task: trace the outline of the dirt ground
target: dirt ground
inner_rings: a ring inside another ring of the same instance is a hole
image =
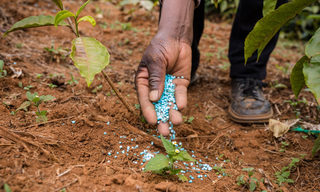
[[[254,191],[320,191],[319,178],[319,154],[312,159],[311,149],[316,136],[290,131],[281,138],[275,139],[267,124],[243,125],[233,123],[226,113],[230,100],[229,94],[230,84],[227,54],[231,24],[226,22],[215,22],[207,20],[203,37],[200,44],[201,60],[199,71],[200,78],[197,85],[188,88],[188,106],[182,113],[187,119],[194,117],[192,123],[186,122],[175,128],[178,142],[199,161],[214,166],[221,166],[225,174],[216,170],[199,173],[208,175],[201,180],[195,171],[186,173],[187,178],[190,174],[195,178],[192,183],[179,181],[177,176],[165,177],[147,172],[141,172],[144,165],[140,153],[144,151],[166,153],[157,140],[144,134],[157,135],[155,127],[141,123],[131,115],[114,94],[102,75],[98,75],[89,89],[68,56],[56,55],[51,60],[51,56],[43,47],[50,47],[53,40],[55,50],[59,47],[69,53],[73,36],[68,28],[46,27],[15,32],[0,40],[0,59],[4,60],[8,76],[0,79],[0,192],[4,183],[8,183],[13,191],[182,191],[241,191],[244,187],[237,185],[237,177],[243,174],[248,175],[242,168],[253,167],[261,185]],[[117,88],[139,114],[139,110],[134,107],[138,102],[134,85],[134,75],[144,50],[157,32],[158,8],[149,13],[138,6],[130,6],[120,7],[110,2],[93,1],[84,10],[82,15],[93,15],[97,21],[97,26],[93,28],[89,22],[80,23],[81,36],[94,36],[107,47],[111,56],[111,63],[105,70],[115,83]],[[266,81],[269,85],[265,90],[266,95],[271,103],[275,112],[274,118],[284,120],[295,118],[294,107],[283,101],[288,100],[294,101],[294,95],[290,88],[289,74],[284,67],[292,68],[302,54],[303,44],[288,41],[281,39],[271,57],[268,66],[268,77]],[[58,10],[50,0],[1,0],[0,15],[0,36],[16,22],[28,16],[43,14],[54,15]],[[36,124],[36,107],[29,107],[27,112],[21,110],[14,116],[9,114],[26,101],[27,86],[33,86],[29,91],[44,95],[53,95],[55,99],[40,105],[41,110],[48,110],[48,123]],[[306,90],[300,95],[298,100],[306,99],[309,105],[299,104],[300,118],[307,122],[316,123],[316,103],[311,93]],[[276,178],[274,174],[291,163],[292,158],[300,158],[301,154],[306,154],[292,171],[290,177],[295,183],[279,186],[274,182]],[[65,1],[66,7],[74,13],[83,1]],[[22,70],[23,76],[12,78],[13,72],[10,67]],[[79,84],[70,85],[71,74],[79,80]],[[289,144],[283,152],[279,152],[284,141]],[[129,153],[121,153],[128,145],[131,149]],[[279,83],[286,85],[288,88],[276,88]],[[47,85],[51,83],[58,86],[52,89]]]

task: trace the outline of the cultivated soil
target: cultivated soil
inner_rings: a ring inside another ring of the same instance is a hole
[[[190,174],[195,178],[192,183],[179,181],[177,176],[164,177],[150,172],[142,172],[142,157],[139,153],[145,150],[166,154],[158,138],[151,135],[157,135],[155,127],[143,123],[133,116],[113,93],[111,87],[100,73],[89,88],[69,57],[62,54],[56,54],[52,57],[43,47],[50,47],[53,40],[55,49],[61,48],[68,54],[74,37],[68,28],[45,27],[14,32],[0,40],[0,57],[4,62],[8,75],[0,80],[0,192],[5,182],[15,191],[148,191],[250,191],[237,184],[237,177],[244,173],[246,181],[249,175],[242,168],[253,167],[260,182],[256,191],[320,191],[319,154],[312,159],[311,150],[316,136],[291,131],[276,140],[266,124],[241,125],[231,121],[226,112],[230,103],[229,91],[230,87],[229,70],[227,55],[231,23],[214,18],[212,22],[207,19],[203,37],[200,43],[201,63],[198,73],[200,77],[196,85],[188,88],[188,107],[181,112],[187,119],[194,117],[192,122],[186,122],[175,128],[178,142],[182,143],[183,147],[198,160],[213,166],[221,166],[225,171],[225,176],[216,170],[198,173],[194,171],[184,174],[189,178]],[[111,56],[111,63],[105,70],[123,96],[138,113],[141,113],[135,106],[138,102],[134,85],[135,72],[144,51],[157,31],[158,7],[149,12],[138,6],[119,7],[115,2],[93,1],[84,10],[81,15],[93,15],[97,21],[97,26],[93,27],[87,21],[80,24],[81,35],[95,37],[107,47]],[[282,120],[295,119],[294,107],[283,101],[288,100],[295,101],[289,79],[289,74],[275,66],[292,68],[302,54],[303,44],[289,42],[281,39],[271,57],[268,66],[268,77],[265,81],[269,84],[265,92],[275,112],[274,118]],[[30,16],[42,14],[54,15],[58,10],[51,0],[1,0],[0,15],[0,36],[17,21]],[[40,110],[48,110],[48,123],[36,123],[35,106],[28,107],[28,111],[21,110],[14,116],[9,114],[27,100],[25,87],[32,86],[29,91],[36,92],[40,95],[53,95],[55,99],[40,105]],[[307,99],[309,105],[299,104],[300,116],[304,121],[316,124],[316,103],[311,93],[304,90],[297,100]],[[274,182],[276,178],[274,174],[291,163],[292,158],[300,158],[300,154],[307,154],[292,170],[289,177],[295,183],[279,185]],[[74,13],[84,1],[65,1],[66,7]],[[79,84],[70,85],[71,74],[79,80]],[[128,153],[120,152],[128,146],[132,147],[139,146]],[[289,144],[283,153],[279,151],[284,141]],[[15,78],[12,68],[17,71],[22,70],[22,74]],[[286,84],[287,88],[275,88],[276,83]],[[51,83],[58,86],[52,89],[47,85]],[[200,180],[197,175],[208,175]],[[178,167],[186,168],[181,163],[177,163]],[[43,75],[37,79],[37,74]],[[112,150],[112,156],[107,155]],[[131,26],[124,24],[130,22]]]

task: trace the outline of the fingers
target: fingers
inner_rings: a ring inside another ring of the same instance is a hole
[[[175,90],[176,104],[179,110],[183,110],[186,107],[187,103],[187,87],[183,85],[177,85]]]
[[[166,123],[160,122],[157,126],[157,128],[160,134],[161,134],[165,137],[169,136],[170,131],[169,130],[169,124],[167,121]]]
[[[170,121],[171,121],[173,125],[180,125],[182,122],[182,116],[181,112],[173,109],[173,105],[171,105],[171,107],[169,111],[169,115]]]
[[[143,67],[139,67],[137,73],[135,82],[138,95],[138,99],[144,116],[148,123],[153,125],[157,123],[157,118],[156,113],[154,107],[154,105],[150,102],[149,95],[148,77],[148,73],[147,69]]]

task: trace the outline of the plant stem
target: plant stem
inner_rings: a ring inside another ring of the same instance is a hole
[[[101,72],[109,84],[115,92],[118,97],[128,110],[129,111],[134,115],[138,117],[140,120],[139,116],[133,109],[124,99],[115,86],[111,80],[108,76],[103,70],[102,72]]]
[[[76,20],[78,18],[75,18],[75,22],[76,30],[76,36],[79,37],[80,37],[78,28],[78,24]]]
[[[78,37],[77,31],[76,31],[70,18],[69,16],[67,19],[68,23],[70,26],[70,28],[74,34]],[[63,5],[63,10],[65,10],[65,8]]]

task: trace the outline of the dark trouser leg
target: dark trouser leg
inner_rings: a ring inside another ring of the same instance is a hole
[[[195,9],[194,13],[193,28],[193,42],[191,47],[192,49],[192,75],[195,73],[198,68],[200,60],[200,53],[198,49],[198,45],[203,32],[204,26],[205,5],[205,0],[202,0],[199,6]]]
[[[198,45],[203,32],[204,26],[204,20],[205,10],[204,12],[205,4],[205,0],[202,0],[199,6],[195,9],[194,13],[193,30],[193,42],[191,47],[192,49],[192,73],[195,73],[199,65],[200,59],[200,53],[198,49]],[[160,4],[160,16],[159,16],[161,19],[161,11],[162,7]]]
[[[263,17],[262,13],[263,5],[263,0],[240,0],[240,2],[236,16],[234,21],[230,39],[229,50],[229,54],[228,54],[231,65],[230,74],[230,78],[251,78],[258,79],[262,80],[266,78],[266,68],[269,57],[271,53],[275,47],[278,39],[279,33],[274,36],[265,48],[260,57],[257,63],[257,52],[254,53],[251,58],[249,58],[245,67],[244,62],[244,43],[245,39],[249,33],[254,27],[255,23]],[[287,0],[278,0],[277,7],[282,4],[287,2]]]

